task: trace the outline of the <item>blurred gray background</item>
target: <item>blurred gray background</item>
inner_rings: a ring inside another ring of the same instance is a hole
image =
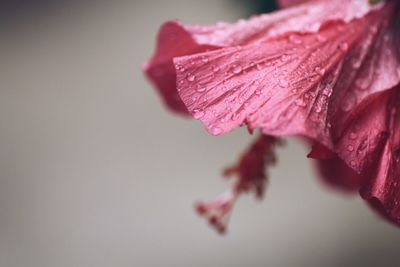
[[[95,267],[244,266],[400,266],[400,230],[377,217],[358,196],[348,196],[330,190],[317,179],[306,156],[307,150],[301,143],[291,140],[279,153],[279,163],[272,172],[265,200],[259,203],[251,196],[242,197],[235,209],[227,236],[219,236],[193,212],[192,205],[196,200],[211,198],[228,187],[228,183],[219,177],[222,167],[231,164],[252,139],[244,129],[219,137],[210,137],[199,123],[172,115],[165,110],[155,92],[142,74],[140,66],[153,52],[157,29],[164,20],[178,18],[187,23],[214,23],[220,20],[232,21],[248,14],[243,5],[231,0],[197,1],[193,0],[143,1],[14,1],[1,7],[0,16],[0,267]]]

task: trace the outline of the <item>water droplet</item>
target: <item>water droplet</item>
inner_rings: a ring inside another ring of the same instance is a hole
[[[256,88],[255,93],[258,97],[259,96],[261,95],[261,90],[257,89]]]
[[[197,97],[196,96],[192,96],[192,100],[194,103],[197,99]]]
[[[281,56],[281,61],[284,62],[288,61],[291,57],[290,55],[284,54]]]
[[[283,78],[282,78],[280,79],[279,80],[279,86],[283,88],[289,87],[288,86],[289,84],[287,80]]]
[[[211,129],[211,134],[214,135],[218,135],[222,133],[223,131],[220,127],[216,126],[213,126]]]
[[[348,43],[344,42],[345,43],[341,43],[339,46],[340,49],[345,52],[347,51],[349,47]]]
[[[360,60],[354,60],[351,65],[354,69],[358,69],[361,65],[362,61]]]
[[[352,167],[356,166],[356,161],[355,160],[351,160],[350,164]]]
[[[337,27],[338,31],[342,32],[345,31],[345,27],[342,25],[340,25]]]
[[[242,72],[242,67],[237,65],[232,67],[234,68],[232,70],[234,74],[238,74]]]
[[[200,109],[196,109],[192,112],[194,112],[193,116],[195,119],[199,119],[203,117],[205,114],[206,113],[202,110]]]
[[[301,44],[302,42],[302,41],[298,36],[294,35],[290,35],[289,38],[290,41],[295,44]]]
[[[318,66],[315,68],[315,72],[320,75],[323,76],[324,75],[326,70],[324,70],[326,69]]]
[[[354,150],[354,146],[350,144],[347,146],[347,150],[350,152],[352,152]]]
[[[364,90],[368,88],[369,82],[367,79],[359,78],[355,81],[356,86],[361,90]]]
[[[322,111],[322,107],[320,106],[316,106],[315,111],[316,113],[320,113]]]
[[[196,77],[196,76],[192,74],[188,74],[187,76],[187,80],[190,82],[191,82],[195,81]]]
[[[321,34],[318,34],[316,38],[318,39],[316,40],[320,42],[324,42],[328,39],[326,37]]]
[[[357,134],[355,132],[351,132],[349,136],[349,138],[353,140],[357,138]]]
[[[371,33],[376,34],[378,30],[378,27],[375,25],[371,26],[370,29]]]
[[[295,104],[300,107],[306,107],[307,106],[305,101],[302,99],[300,98],[295,100]]]
[[[217,66],[213,66],[212,69],[213,72],[215,73],[219,71],[221,69]]]
[[[205,56],[203,56],[201,59],[203,63],[206,63],[210,60]]]
[[[257,71],[258,69],[259,71],[262,70],[262,65],[263,64],[260,63],[256,64]]]
[[[352,107],[353,107],[355,103],[356,105],[356,100],[354,96],[350,95],[349,95],[345,97],[344,96],[343,101],[341,107],[344,111],[350,111]]]
[[[197,92],[202,93],[206,91],[206,87],[200,86],[198,86],[196,90]]]

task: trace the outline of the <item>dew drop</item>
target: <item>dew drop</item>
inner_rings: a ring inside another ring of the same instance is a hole
[[[192,74],[188,74],[187,76],[187,80],[190,82],[191,82],[195,81],[196,77],[196,76]]]
[[[295,104],[300,107],[306,107],[306,102],[302,99],[298,98],[300,99],[296,99],[295,102]]]
[[[202,86],[198,86],[200,87],[197,87],[196,91],[200,93],[202,93],[206,91],[206,87]]]
[[[284,54],[281,56],[281,61],[284,62],[288,61],[290,59],[290,55]]]
[[[289,38],[290,42],[294,43],[295,44],[301,44],[302,42],[302,41],[298,36],[294,35],[290,35]]]
[[[356,102],[355,98],[353,97],[355,96],[350,95],[346,97],[343,100],[341,107],[344,111],[350,111],[352,107],[353,107]]]
[[[350,152],[352,152],[354,150],[354,146],[350,144],[347,146],[347,150]]]
[[[256,64],[257,71],[258,69],[259,71],[262,70],[262,64],[258,63],[260,64]]]
[[[342,25],[340,25],[337,27],[338,31],[342,32],[345,31],[345,27]]]
[[[345,52],[347,51],[349,47],[348,43],[344,42],[345,43],[341,43],[339,46],[340,49]]]
[[[372,25],[370,29],[371,33],[376,34],[378,30],[378,27],[375,25],[373,25],[373,27]]]
[[[355,81],[356,86],[361,90],[364,90],[368,88],[369,82],[367,79],[359,78]]]
[[[279,79],[279,86],[283,88],[289,87],[288,86],[289,84],[287,80],[285,79]]]
[[[317,106],[315,109],[316,114],[317,113],[320,113],[322,111],[322,107],[321,106]]]
[[[256,95],[259,96],[261,95],[261,91],[258,89],[256,89],[255,92]]]
[[[315,72],[320,75],[323,76],[324,75],[326,70],[324,70],[326,69],[318,66],[315,68]]]
[[[349,136],[349,138],[353,140],[357,138],[357,134],[355,132],[351,132]]]
[[[213,126],[211,129],[211,134],[214,135],[218,135],[222,133],[223,131],[220,127],[216,126]]]
[[[213,66],[212,69],[213,72],[215,73],[219,71],[221,69],[217,66]]]
[[[361,65],[361,60],[357,60],[353,61],[351,65],[353,68],[354,69],[358,69]]]
[[[234,66],[232,71],[233,71],[234,74],[238,74],[242,72],[242,67],[240,66]]]
[[[316,40],[320,42],[324,42],[328,39],[326,37],[320,34],[318,34],[316,38],[318,39]]]
[[[205,56],[203,56],[201,60],[202,60],[203,63],[206,63],[210,60]]]
[[[356,161],[355,160],[351,160],[350,164],[352,167],[356,166]]]
[[[195,109],[194,112],[193,116],[195,119],[199,119],[203,117],[205,114],[205,112],[203,110],[199,109]]]

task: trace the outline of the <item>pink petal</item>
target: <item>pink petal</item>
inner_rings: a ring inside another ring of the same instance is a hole
[[[177,22],[172,21],[164,24],[160,29],[157,40],[157,47],[153,57],[144,66],[146,74],[149,80],[151,80],[158,89],[166,105],[173,111],[183,114],[187,114],[187,110],[177,93],[176,88],[176,73],[175,68],[172,62],[173,57],[206,51],[207,50],[215,48],[208,45],[200,45],[195,42],[187,31]]]
[[[381,212],[392,221],[400,225],[400,170],[399,166],[400,158],[400,87],[398,86],[384,96],[380,102],[381,108],[386,110],[386,116],[381,118],[386,127],[384,135],[384,143],[378,158],[371,162],[370,169],[364,175],[368,176],[369,179],[365,186],[361,189],[361,194],[363,198],[376,203],[379,202]]]
[[[205,217],[216,230],[222,233],[226,230],[234,203],[240,194],[246,192],[253,192],[257,198],[261,198],[264,192],[265,184],[267,178],[266,169],[276,162],[275,152],[274,150],[276,146],[281,144],[280,140],[274,137],[261,135],[260,137],[256,139],[246,152],[242,156],[237,164],[224,170],[224,176],[230,176],[235,175],[236,180],[231,190],[228,191],[214,199],[208,202],[197,203],[196,208],[199,214]]]
[[[368,4],[368,0],[353,1],[349,0],[342,1],[319,1],[269,14],[253,17],[248,20],[240,20],[234,24],[221,22],[214,26],[208,26],[198,25],[186,26],[174,21],[168,22],[163,25],[159,31],[156,50],[151,60],[145,64],[144,68],[147,76],[154,84],[158,89],[166,105],[172,110],[185,115],[187,111],[176,91],[176,72],[172,63],[173,58],[185,55],[194,54],[223,47],[253,43],[261,39],[272,38],[290,32],[316,32],[326,23],[330,21],[341,20],[346,22],[363,16],[370,11],[372,7]],[[377,4],[372,8],[377,8]]]
[[[261,40],[274,37],[291,32],[304,33],[317,32],[324,24],[339,20],[345,22],[349,22],[354,19],[363,17],[369,12],[374,9],[378,9],[382,5],[375,5],[371,6],[367,0],[360,0],[356,1],[350,0],[344,0],[340,1],[315,1],[302,5],[272,13],[254,16],[247,20],[242,19],[235,23],[229,23],[221,22],[211,26],[199,25],[195,25],[185,26],[186,30],[198,44],[209,45],[224,47],[249,44]]]
[[[356,192],[359,190],[362,183],[362,176],[358,174],[345,163],[338,157],[333,157],[335,158],[320,160],[316,160],[316,168],[321,177],[327,184],[344,192]]]
[[[318,34],[293,34],[244,46],[226,48],[195,55],[176,58],[174,60],[177,69],[183,66],[187,67],[186,71],[177,74],[178,90],[183,101],[192,115],[203,122],[209,132],[215,135],[229,131],[243,123],[247,123],[250,128],[261,128],[264,134],[279,135],[302,135],[318,140],[327,147],[332,147],[330,135],[329,111],[336,109],[329,104],[331,95],[343,68],[343,63],[349,51],[370,31],[369,27],[380,27],[382,13],[374,12],[370,15],[347,24],[339,23],[332,23],[323,28]],[[207,57],[207,64],[201,61]],[[195,81],[190,79],[195,77]]]

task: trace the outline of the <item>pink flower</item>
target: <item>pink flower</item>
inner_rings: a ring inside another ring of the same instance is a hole
[[[250,131],[260,129],[261,135],[244,155],[236,166],[227,170],[226,174],[236,174],[237,178],[234,188],[212,202],[197,204],[197,209],[220,231],[224,231],[234,202],[240,193],[253,191],[258,197],[262,196],[266,177],[265,168],[275,162],[274,149],[279,142],[279,137],[296,135],[309,140],[314,145],[308,157],[315,158],[321,174],[328,183],[347,191],[359,190],[362,197],[381,214],[396,224],[400,224],[400,43],[400,2],[395,0],[379,1],[357,0],[327,0],[305,1],[281,0],[282,6],[292,6],[277,12],[254,17],[234,23],[218,23],[213,26],[193,25],[187,26],[175,21],[165,23],[159,32],[156,52],[145,68],[148,78],[155,84],[169,108],[183,115],[190,115],[202,122],[210,134],[219,135],[246,124]]]

